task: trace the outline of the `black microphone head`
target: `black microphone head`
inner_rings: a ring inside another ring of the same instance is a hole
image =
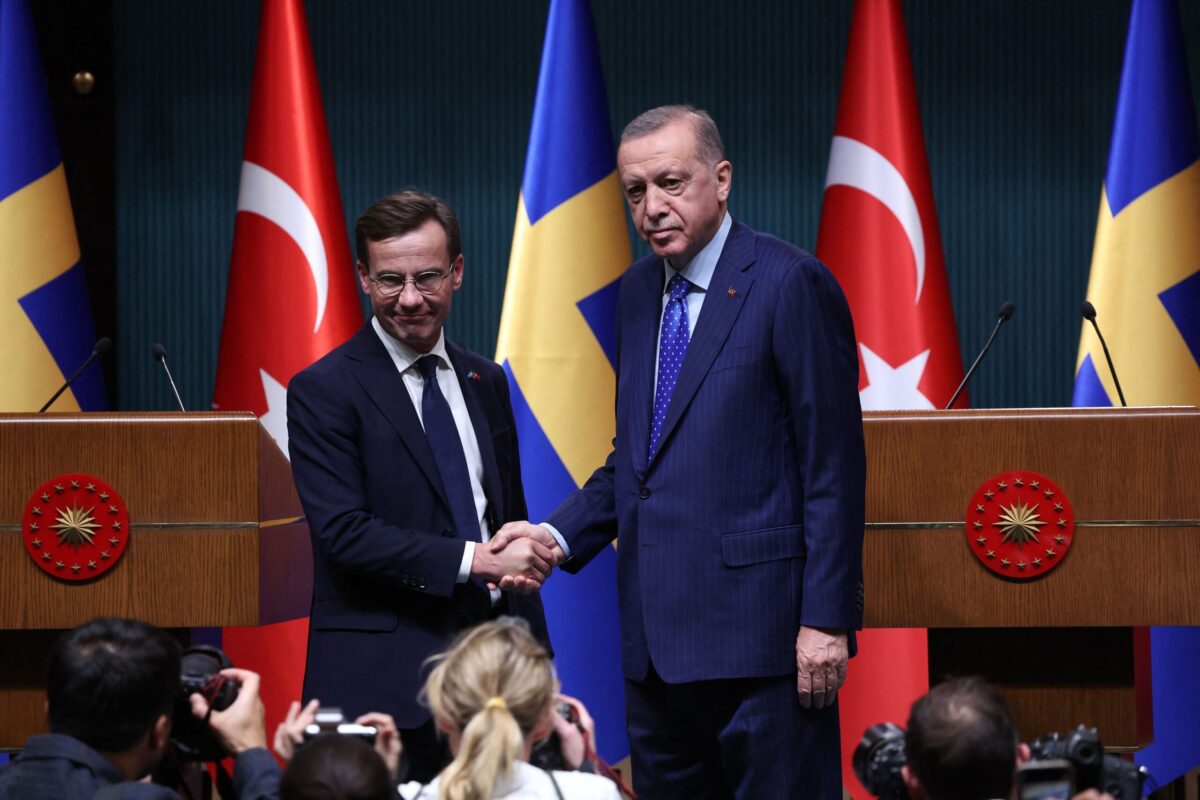
[[[161,361],[165,359],[167,354],[164,346],[160,343],[154,343],[152,346],[152,354],[156,360]]]
[[[112,342],[111,338],[105,336],[98,339],[93,346],[93,354],[101,354],[109,351],[112,346]]]
[[[998,316],[1000,320],[1006,321],[1012,317],[1015,311],[1015,304],[1011,301],[1005,301],[998,311]]]
[[[1094,321],[1097,315],[1094,305],[1089,301],[1086,300],[1081,303],[1080,310],[1082,317],[1090,321]]]

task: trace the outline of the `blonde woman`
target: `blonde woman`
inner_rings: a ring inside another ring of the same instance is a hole
[[[499,621],[485,623],[464,633],[439,659],[423,690],[423,698],[432,711],[438,729],[446,734],[453,761],[434,781],[426,785],[408,783],[399,787],[404,800],[595,800],[620,800],[616,785],[605,778],[580,772],[544,771],[527,763],[534,744],[549,736],[559,718],[554,706],[559,685],[548,653],[520,623]]]

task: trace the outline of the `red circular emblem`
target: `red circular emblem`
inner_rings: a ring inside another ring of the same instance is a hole
[[[54,477],[40,486],[27,503],[22,521],[22,537],[26,550],[40,568],[54,577],[69,581],[85,581],[103,574],[119,560],[127,548],[129,521],[127,508],[118,493],[104,481],[88,474],[70,473]]]
[[[1046,574],[1063,560],[1072,543],[1075,519],[1070,502],[1058,485],[1048,478],[1033,472],[1020,470],[998,474],[990,478],[976,490],[967,509],[966,536],[971,550],[983,565],[1002,577],[1020,580],[1034,579]]]

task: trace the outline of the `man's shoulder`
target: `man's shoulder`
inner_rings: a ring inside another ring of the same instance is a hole
[[[756,280],[763,281],[782,290],[814,292],[822,296],[831,291],[842,292],[832,271],[814,255],[801,247],[768,233],[757,231],[742,224],[743,236],[753,237],[754,257],[753,272]]]
[[[103,787],[120,782],[123,778],[115,766],[79,740],[58,733],[31,737],[18,757],[11,763],[0,770],[0,800],[19,797],[23,800],[36,800],[67,797],[92,797]],[[172,793],[166,797],[177,797]]]
[[[323,356],[294,375],[288,387],[290,392],[295,386],[300,386],[312,382],[322,383],[331,380],[340,380],[339,376],[354,355],[362,352],[371,342],[366,336],[375,334],[368,324],[343,343],[335,347]]]
[[[742,223],[741,227],[744,235],[753,237],[756,261],[790,267],[799,267],[803,269],[824,270],[825,268],[813,254],[794,244],[769,233],[756,230]]]
[[[101,788],[92,796],[92,800],[180,800],[180,794],[164,786],[138,781],[126,781],[120,783],[110,784]]]

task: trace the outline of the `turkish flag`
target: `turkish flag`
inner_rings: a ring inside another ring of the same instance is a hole
[[[257,414],[286,456],[287,452],[286,387],[292,376],[350,337],[363,322],[335,170],[302,0],[264,0],[262,10],[213,406],[225,410],[249,410]],[[253,628],[225,628],[222,645],[236,665],[263,674],[262,695],[267,709],[269,733],[285,714],[289,702],[301,696],[306,653],[308,620],[300,620]]]
[[[949,400],[963,373],[901,7],[899,0],[858,0],[854,10],[816,250],[817,256],[830,267],[846,293],[854,319],[860,362],[860,397],[863,409],[942,408]],[[851,755],[866,727],[885,720],[904,725],[912,702],[929,689],[925,630],[872,630],[860,633],[860,652],[850,663],[840,700],[844,780],[855,796],[866,796],[850,769]],[[965,395],[955,405],[966,405]]]

